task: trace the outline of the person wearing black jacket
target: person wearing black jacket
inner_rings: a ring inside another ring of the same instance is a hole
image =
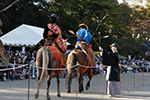
[[[120,70],[119,65],[119,55],[118,51],[119,45],[116,43],[112,43],[114,44],[110,45],[112,52],[108,52],[104,50],[100,47],[99,46],[99,50],[102,52],[102,63],[103,65],[107,65],[107,72],[106,79],[107,83],[106,88],[106,92],[109,96],[114,97],[117,95],[120,95],[121,94],[120,81],[120,72],[119,68]]]

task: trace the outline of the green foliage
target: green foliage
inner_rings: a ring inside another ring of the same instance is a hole
[[[120,54],[125,56],[130,55],[128,54],[137,56],[139,55],[143,55],[144,53],[147,49],[139,45],[145,43],[144,37],[149,33],[149,19],[150,13],[149,11],[150,7],[145,8],[140,6],[134,6],[131,8],[125,3],[119,5],[117,1],[118,0],[50,0],[50,2],[45,2],[45,0],[21,0],[11,8],[5,12],[0,13],[0,16],[3,22],[3,24],[2,29],[4,33],[6,33],[17,27],[22,24],[27,24],[42,27],[44,28],[45,26],[48,22],[48,15],[55,13],[59,16],[57,23],[60,27],[62,31],[63,38],[69,38],[69,42],[73,44],[75,44],[75,36],[69,33],[68,30],[70,29],[74,31],[75,33],[79,28],[78,24],[79,25],[80,23],[84,23],[88,25],[90,33],[93,35],[94,34],[93,38],[98,38],[95,40],[99,43],[100,43],[99,39],[99,35],[98,32],[101,32],[101,37],[108,35],[109,35],[109,38],[103,39],[101,39],[101,45],[104,49],[109,50],[110,50],[109,45],[113,43],[114,42],[118,43],[121,47],[119,50]],[[1,0],[0,3],[0,9],[4,8],[12,2],[14,1],[12,0]],[[98,47],[93,39],[92,38],[92,42],[93,50],[94,50],[98,51]],[[109,15],[101,22],[102,18],[107,14]],[[140,38],[136,38],[138,34],[140,34]],[[99,23],[100,23],[100,25],[96,31],[96,29]],[[134,38],[132,38],[132,34],[135,34]],[[39,3],[35,6],[34,3]],[[110,29],[112,29],[112,32],[110,32]],[[143,25],[144,22],[144,27]]]
[[[18,2],[9,9],[8,10],[1,13],[0,14],[1,20],[2,18],[3,24],[2,29],[4,33],[6,33],[12,30],[22,24],[27,24],[37,26],[43,27],[47,23],[47,19],[48,20],[43,12],[38,9],[40,8],[36,6],[30,1],[32,0],[21,0]],[[0,4],[0,9],[2,9],[6,7],[14,1],[15,0],[1,0],[2,7]]]

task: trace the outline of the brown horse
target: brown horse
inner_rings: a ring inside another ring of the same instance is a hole
[[[0,41],[0,56],[3,60],[3,64],[8,64],[9,62],[9,60],[7,56],[6,55],[6,51],[3,44],[1,40]]]
[[[90,82],[92,77],[91,74],[92,74],[91,71],[92,70],[87,67],[86,68],[81,66],[77,66],[72,68],[69,67],[76,65],[77,63],[77,62],[81,65],[86,66],[90,65],[88,64],[89,62],[87,58],[87,56],[82,50],[76,49],[78,50],[71,51],[69,55],[68,54],[67,63],[67,67],[68,69],[66,78],[67,88],[67,92],[70,93],[71,91],[71,87],[72,75],[75,71],[76,68],[77,70],[77,74],[79,81],[79,92],[82,92],[84,90],[83,85],[83,73],[84,69],[88,69],[85,71],[87,72],[88,80],[87,84],[86,85],[86,90],[88,90],[90,86]]]
[[[49,88],[51,83],[51,80],[53,76],[53,72],[55,72],[57,80],[57,95],[58,97],[62,96],[60,95],[59,82],[60,84],[59,75],[60,71],[58,70],[51,70],[41,69],[37,67],[50,68],[52,68],[59,69],[61,65],[60,61],[58,60],[60,56],[59,56],[57,60],[54,60],[55,53],[51,51],[53,50],[51,49],[47,46],[44,46],[38,50],[36,57],[37,74],[37,91],[35,95],[36,100],[37,99],[39,95],[39,90],[43,83],[45,77],[47,77],[47,91],[46,96],[47,100],[50,100],[49,92]],[[61,54],[63,65],[66,63],[66,58],[65,53],[64,53],[57,47],[56,47],[59,52],[59,55],[61,52]],[[67,39],[65,42],[66,44]],[[56,44],[55,46],[57,46]]]

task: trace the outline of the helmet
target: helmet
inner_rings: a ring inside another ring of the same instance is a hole
[[[119,48],[120,46],[116,43],[114,43],[109,46],[112,47],[112,46],[115,47]]]
[[[58,19],[59,17],[55,14],[54,13],[50,15],[49,18],[54,18]]]
[[[78,25],[80,26],[78,27],[85,26],[87,30],[89,30],[88,26],[85,24],[83,23]]]

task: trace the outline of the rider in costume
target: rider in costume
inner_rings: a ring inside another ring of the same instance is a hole
[[[44,39],[47,38],[45,39],[49,39],[53,41],[53,43],[54,41],[56,45],[65,53],[66,53],[66,46],[64,45],[66,45],[63,40],[62,38],[61,31],[60,27],[56,24],[56,22],[59,17],[58,18],[56,14],[52,14],[50,17],[50,24],[49,22],[45,28],[43,35]],[[48,45],[52,45],[52,44],[50,41]]]
[[[95,61],[93,51],[91,47],[90,46],[91,37],[92,37],[90,33],[91,32],[88,32],[89,29],[87,25],[83,23],[81,24],[79,24],[79,28],[81,28],[76,32],[77,38],[77,40],[75,48],[78,46],[80,46],[84,51],[85,49],[85,51],[87,54],[89,58],[89,60],[91,64],[91,66],[95,66]],[[68,31],[73,34],[75,33],[71,30]]]

